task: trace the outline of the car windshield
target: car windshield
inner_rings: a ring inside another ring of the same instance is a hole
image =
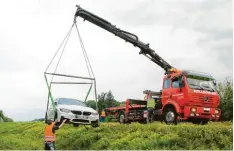
[[[188,75],[186,76],[189,87],[193,89],[205,90],[210,91],[214,91],[212,92],[216,91],[215,88],[214,83],[214,79],[209,78],[205,77],[196,76],[190,75]]]
[[[64,99],[66,98],[61,98],[58,100],[58,104],[69,105],[73,105],[86,106],[85,103],[79,100],[71,99],[66,99],[68,98]]]

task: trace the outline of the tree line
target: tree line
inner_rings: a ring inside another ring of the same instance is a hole
[[[98,95],[98,103],[97,103],[99,115],[101,112],[101,111],[105,109],[106,108],[120,106],[122,102],[118,102],[120,101],[115,100],[113,93],[110,91],[106,92],[102,92],[102,93]],[[93,100],[89,100],[86,102],[87,106],[88,106],[96,110],[96,102]]]
[[[217,86],[217,90],[219,94],[220,98],[220,102],[219,107],[221,110],[221,115],[220,120],[223,121],[233,120],[233,79],[227,78],[227,79],[223,81],[218,83]]]
[[[5,116],[2,110],[0,110],[0,122],[13,122],[13,119],[9,118],[10,117]]]

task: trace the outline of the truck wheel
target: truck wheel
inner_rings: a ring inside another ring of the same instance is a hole
[[[175,109],[171,107],[167,108],[166,108],[164,112],[164,120],[166,124],[175,124],[176,126],[177,122],[177,115]]]
[[[119,117],[119,120],[120,124],[124,124],[125,122],[125,118],[124,113],[121,113]]]
[[[143,124],[147,124],[147,119],[142,120],[138,121],[138,123]]]
[[[80,125],[77,123],[73,123],[73,124],[74,127],[78,127]]]
[[[209,120],[203,120],[202,123],[202,125],[204,125],[208,124]]]

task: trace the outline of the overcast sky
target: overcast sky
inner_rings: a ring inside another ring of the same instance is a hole
[[[232,48],[233,44],[232,33],[232,0],[165,0],[161,1],[153,0],[120,0],[116,1],[104,0],[54,0],[27,0],[29,1],[10,0],[6,1],[0,1],[0,67],[1,71],[0,80],[0,89],[1,95],[0,108],[4,111],[6,115],[18,121],[33,120],[31,119],[44,117],[45,113],[47,98],[47,90],[43,74],[47,66],[73,23],[73,17],[76,10],[75,4],[78,4],[85,9],[105,19],[120,28],[136,34],[140,39],[146,43],[150,43],[151,48],[173,66],[179,69],[187,69],[205,72],[209,73],[219,81],[223,80],[227,77],[233,77],[233,53]],[[164,71],[158,66],[143,56],[138,54],[139,49],[100,28],[81,19],[78,19],[78,26],[97,81],[97,89],[98,93],[105,92],[111,90],[117,100],[123,101],[127,98],[132,98],[143,99],[142,91],[147,89],[159,91],[161,88]],[[73,30],[62,59],[58,69],[58,73],[86,76],[88,75],[80,46],[75,30]],[[51,88],[55,97],[73,97],[79,99],[84,99],[88,86],[57,86]],[[50,71],[54,70],[54,64],[51,65]],[[93,99],[94,96],[92,92],[89,99]]]

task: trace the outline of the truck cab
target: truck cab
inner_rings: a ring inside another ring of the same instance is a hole
[[[176,123],[179,119],[193,122],[194,123],[201,123],[206,124],[210,120],[218,120],[220,116],[221,111],[217,108],[219,104],[220,100],[219,96],[215,88],[216,83],[214,79],[211,75],[199,72],[189,71],[184,70],[184,71],[177,72],[170,74],[164,76],[162,90],[162,95],[161,99],[163,107],[162,108],[162,114],[164,119],[166,123]]]

